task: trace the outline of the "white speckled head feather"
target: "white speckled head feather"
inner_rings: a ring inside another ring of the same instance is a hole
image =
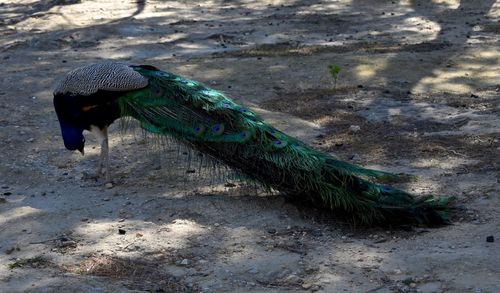
[[[149,80],[134,70],[126,63],[112,62],[104,62],[78,68],[72,71],[62,80],[57,84],[54,91],[54,95],[59,94],[70,93],[87,96],[97,92],[98,90],[117,91],[124,91],[138,89],[146,87]]]

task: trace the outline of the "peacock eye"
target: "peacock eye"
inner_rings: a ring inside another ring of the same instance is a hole
[[[222,135],[220,134],[224,133],[224,124],[220,123],[218,124],[213,125],[211,129],[213,134],[216,135]]]
[[[275,140],[273,144],[275,145],[273,146],[279,149],[286,147],[289,144],[285,141],[281,140],[277,139],[278,140]]]
[[[160,97],[158,96],[162,96],[163,92],[161,88],[157,87],[159,88],[155,88],[154,91],[155,96]]]

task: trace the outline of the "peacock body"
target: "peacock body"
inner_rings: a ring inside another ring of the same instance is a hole
[[[340,160],[329,154],[316,150],[304,143],[283,133],[270,125],[252,111],[236,103],[221,92],[211,89],[200,83],[148,65],[137,66],[120,63],[101,63],[78,69],[69,74],[56,88],[54,102],[59,119],[66,148],[83,151],[83,129],[91,130],[96,129],[107,135],[106,128],[118,117],[131,117],[138,120],[143,129],[152,133],[173,138],[185,145],[206,155],[270,189],[277,190],[291,197],[307,201],[347,215],[356,221],[369,224],[416,224],[437,225],[447,223],[450,199],[427,196],[418,198],[404,191],[376,183],[377,179],[392,177],[389,173],[367,169]],[[92,85],[85,84],[93,81]]]

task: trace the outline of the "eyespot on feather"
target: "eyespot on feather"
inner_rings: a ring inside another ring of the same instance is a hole
[[[220,135],[224,133],[224,124],[222,123],[218,123],[220,124],[216,124],[211,127],[211,130],[214,135]]]
[[[289,144],[285,141],[281,140],[275,140],[273,144],[274,147],[280,149],[285,147]]]
[[[202,125],[201,125],[194,127],[193,130],[196,137],[200,137],[204,135],[206,128]]]
[[[155,87],[154,89],[153,87],[153,92],[156,97],[159,97],[163,95],[163,89],[160,87]]]
[[[245,143],[243,142],[247,142],[252,139],[254,135],[253,134],[251,131],[245,130],[240,133],[241,141],[239,142]]]

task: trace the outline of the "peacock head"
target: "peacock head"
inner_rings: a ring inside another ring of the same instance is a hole
[[[77,150],[83,155],[84,155],[85,138],[83,134],[84,129],[77,126],[75,126],[65,123],[61,123],[61,130],[63,138],[64,144],[67,149],[72,151]]]

